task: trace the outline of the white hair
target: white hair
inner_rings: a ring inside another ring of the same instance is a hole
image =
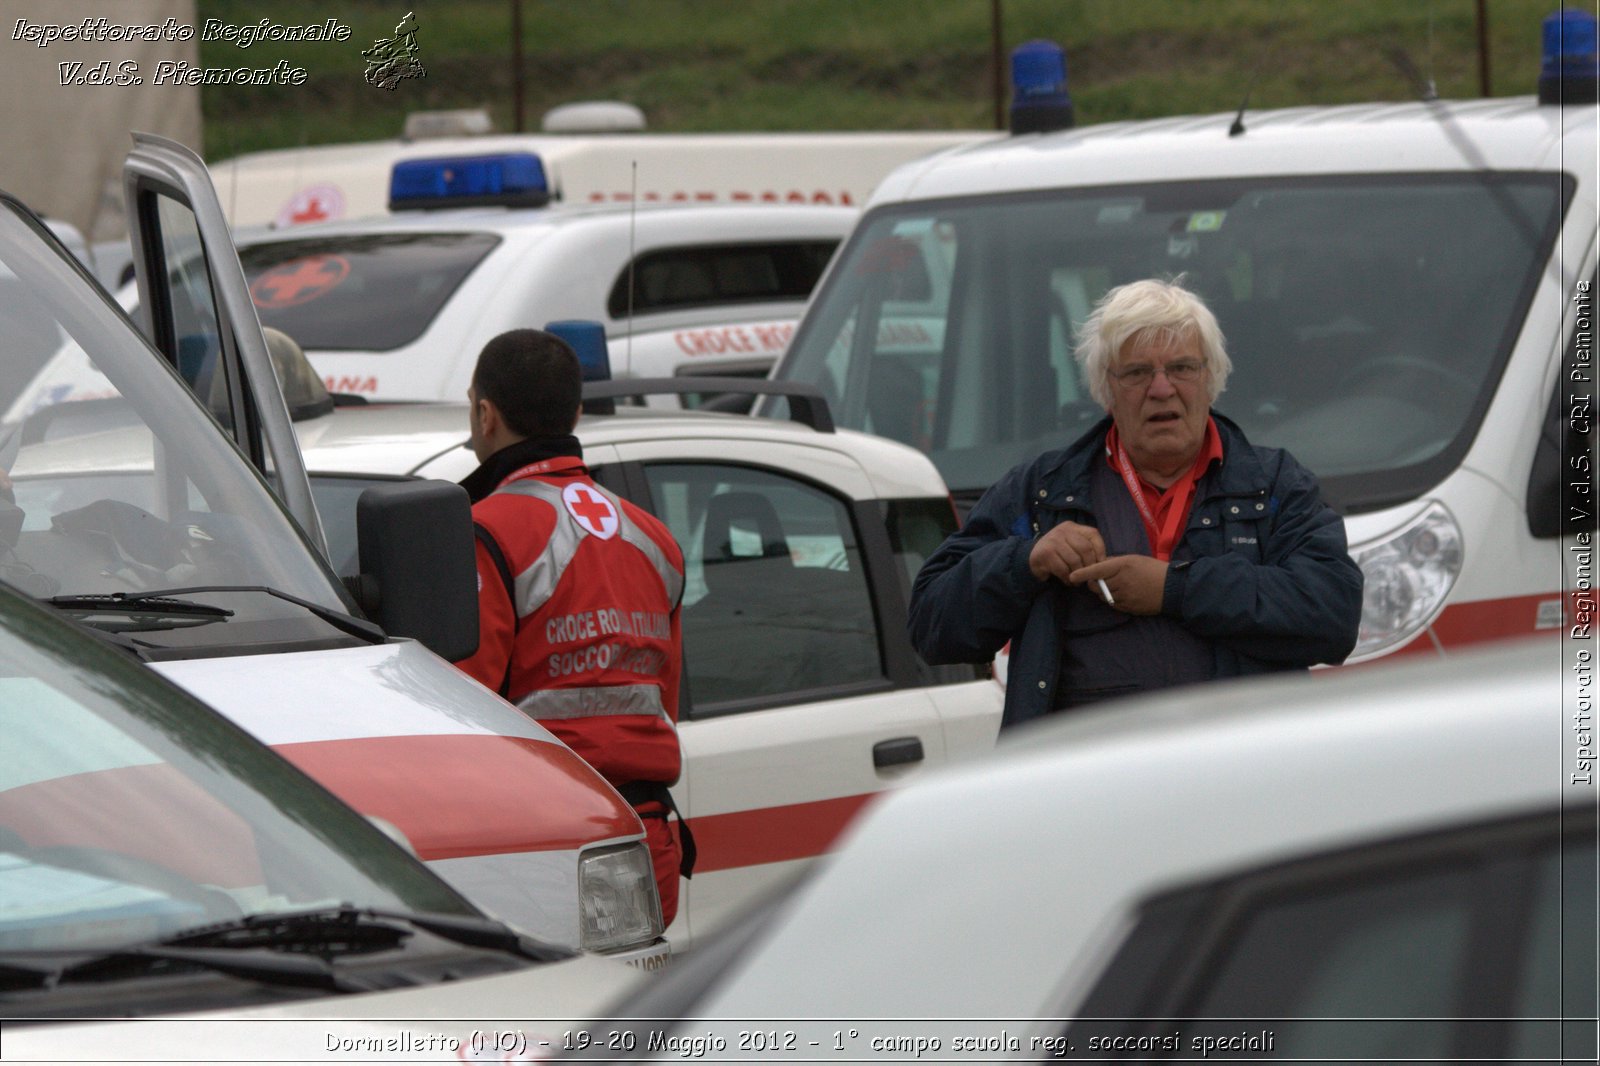
[[[1111,408],[1111,390],[1107,375],[1113,359],[1131,340],[1146,343],[1197,339],[1207,370],[1209,401],[1214,402],[1224,389],[1232,366],[1217,319],[1200,297],[1183,287],[1183,274],[1168,281],[1145,279],[1108,289],[1080,328],[1075,354],[1092,399],[1104,408]]]

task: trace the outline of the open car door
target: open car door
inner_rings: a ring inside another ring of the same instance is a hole
[[[174,141],[146,133],[133,133],[134,147],[125,161],[123,179],[139,294],[138,322],[148,338],[191,386],[222,428],[270,482],[316,548],[326,556],[325,541],[287,409],[226,221],[204,162],[193,151]]]

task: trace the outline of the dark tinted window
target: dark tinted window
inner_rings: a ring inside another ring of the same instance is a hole
[[[882,506],[893,552],[900,565],[899,574],[904,595],[909,599],[912,584],[926,559],[941,545],[945,538],[957,531],[958,525],[953,505],[948,499],[887,500]]]
[[[331,237],[264,244],[239,249],[261,324],[285,331],[307,350],[391,350],[412,342],[425,330],[472,269],[487,256],[500,239],[483,233],[392,233],[379,235]]]
[[[668,525],[684,552],[686,577],[682,616],[686,675],[695,715],[771,705],[802,691],[884,679],[876,619],[855,531],[847,507],[832,495],[794,478],[748,467],[707,463],[653,465],[645,468],[655,513]]]
[[[608,313],[618,319],[655,312],[742,302],[807,299],[838,243],[831,240],[776,243],[699,246],[652,251],[639,256],[632,265],[634,291],[631,309],[628,294],[629,271],[625,268],[615,283],[608,301]]]
[[[394,479],[367,477],[315,475],[309,480],[327,544],[330,562],[335,573],[342,577],[353,576],[360,573],[356,513],[359,497],[367,488],[387,483]]]
[[[1086,1016],[1150,1018],[1141,1029],[1115,1028],[1110,1021],[1078,1027],[1074,1037],[1124,1040],[1112,1046],[1170,1051],[1156,1037],[1179,1031],[1184,1052],[1195,1037],[1269,1033],[1273,1054],[1328,1061],[1442,1060],[1470,1055],[1554,1058],[1564,1037],[1559,1018],[1588,1018],[1587,1058],[1594,1055],[1596,832],[1593,818],[1569,813],[1564,826],[1553,813],[1543,818],[1479,827],[1427,839],[1388,843],[1250,875],[1154,901],[1082,1013]]]

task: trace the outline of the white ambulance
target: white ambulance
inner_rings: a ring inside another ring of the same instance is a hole
[[[618,203],[746,203],[860,206],[885,174],[906,161],[944,149],[999,137],[995,131],[933,131],[876,131],[664,134],[640,132],[533,133],[410,138],[253,152],[218,162],[209,167],[231,226],[285,228],[308,223],[358,218],[387,213],[390,175],[395,163],[419,159],[525,154],[539,155],[549,176],[552,199],[571,204]]]
[[[615,378],[707,374],[764,377],[783,352],[815,283],[859,215],[855,207],[772,204],[550,204],[549,176],[536,156],[514,153],[411,160],[394,168],[390,198],[396,213],[355,220],[238,233],[236,240],[260,321],[295,338],[331,392],[379,401],[462,400],[479,352],[490,338],[512,328],[541,327],[556,319],[598,320],[607,330]],[[676,398],[661,397],[660,405],[679,406]]]
[[[1538,632],[1590,637],[1593,618],[1597,130],[1590,21],[1587,89],[1571,82],[1564,103],[1522,98],[1319,107],[1107,124],[971,146],[903,166],[880,184],[858,226],[822,281],[774,377],[822,387],[841,426],[881,433],[927,451],[964,506],[1015,463],[1075,439],[1105,413],[1090,399],[1072,355],[1073,333],[1108,287],[1146,277],[1183,275],[1218,314],[1235,370],[1216,406],[1258,443],[1285,447],[1319,476],[1326,497],[1345,514],[1351,549],[1367,576],[1363,624],[1353,660],[1451,649],[1478,641]]]
[[[147,341],[61,244],[21,204],[0,195],[0,323],[7,339],[0,392],[0,579],[202,699],[360,810],[396,829],[434,870],[479,906],[545,941],[657,964],[666,958],[660,910],[641,822],[613,788],[547,731],[450,665],[476,647],[476,599],[469,503],[457,486],[387,485],[359,504],[361,578],[345,586],[333,572],[283,394],[201,160],[178,144],[140,135],[125,170]]]

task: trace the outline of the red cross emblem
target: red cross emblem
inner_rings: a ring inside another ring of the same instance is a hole
[[[590,534],[603,539],[609,539],[617,533],[620,523],[616,509],[605,497],[593,491],[589,486],[582,484],[570,484],[563,489],[562,498],[568,513]]]
[[[299,189],[282,206],[275,217],[273,225],[280,228],[311,222],[324,221],[342,217],[344,213],[344,197],[340,187],[327,183],[316,183]]]
[[[349,261],[343,257],[329,255],[302,258],[279,265],[258,276],[250,287],[252,301],[259,308],[269,310],[283,308],[305,303],[326,294],[345,280],[350,271]]]

